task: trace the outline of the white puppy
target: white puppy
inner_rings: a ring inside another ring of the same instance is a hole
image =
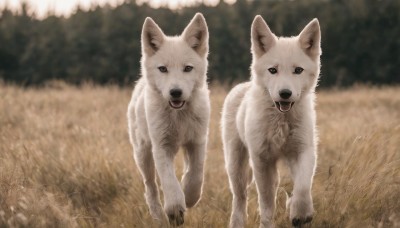
[[[271,31],[261,16],[256,16],[252,24],[251,35],[253,60],[251,68],[251,82],[242,83],[233,88],[225,100],[222,117],[222,131],[226,168],[229,178],[231,190],[233,197],[230,227],[245,227],[247,211],[247,187],[251,180],[251,167],[257,187],[261,220],[260,227],[274,227],[273,221],[276,193],[279,182],[279,178],[277,170],[277,161],[282,158],[289,167],[294,184],[293,195],[288,203],[290,208],[290,218],[294,226],[300,226],[311,221],[313,213],[313,206],[311,192],[312,181],[315,169],[317,145],[316,126],[316,116],[314,106],[314,94],[320,71],[320,27],[317,19],[312,20],[303,30],[299,36],[287,38],[283,37],[276,37]]]
[[[172,37],[166,36],[155,22],[150,18],[146,18],[142,32],[142,57],[141,64],[142,76],[136,84],[128,110],[129,133],[136,163],[142,175],[145,186],[145,197],[152,217],[160,220],[164,218],[155,173],[157,171],[164,195],[164,210],[172,224],[181,225],[184,221],[184,209],[194,206],[199,200],[201,196],[203,179],[203,169],[206,151],[210,111],[209,92],[206,81],[208,46],[208,27],[202,14],[197,13],[183,32],[181,36]],[[184,175],[180,184],[175,174],[173,159],[181,146],[184,150],[185,166]]]

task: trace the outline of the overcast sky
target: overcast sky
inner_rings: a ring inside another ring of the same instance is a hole
[[[39,18],[43,18],[49,10],[53,12],[57,15],[64,15],[68,16],[70,14],[75,10],[78,5],[85,9],[89,9],[91,6],[99,4],[99,5],[103,5],[107,3],[113,6],[117,5],[123,2],[125,0],[0,0],[0,9],[4,8],[5,5],[7,5],[13,9],[17,10],[22,2],[24,1],[28,2],[32,9],[36,14]],[[205,2],[206,4],[213,5],[217,4],[220,0],[138,0],[137,3],[144,2],[148,2],[154,7],[158,7],[161,5],[167,5],[172,8],[176,8],[180,5],[189,5],[195,2]],[[233,2],[236,0],[224,0],[227,2]]]

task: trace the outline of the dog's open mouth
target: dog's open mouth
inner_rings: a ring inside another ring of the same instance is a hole
[[[174,100],[170,100],[169,103],[170,106],[175,109],[179,109],[183,107],[185,105],[185,101],[178,100],[172,101]]]
[[[286,112],[290,111],[290,110],[292,107],[294,103],[295,102],[288,102],[282,101],[280,102],[275,102],[275,105],[280,112]]]

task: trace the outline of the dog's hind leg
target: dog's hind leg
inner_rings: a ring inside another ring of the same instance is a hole
[[[168,217],[171,224],[174,225],[182,225],[184,222],[184,214],[186,207],[184,194],[182,190],[179,182],[176,176],[174,166],[174,158],[177,152],[178,148],[177,146],[169,145],[157,146],[153,145],[153,152],[154,160],[157,172],[160,179],[161,184],[164,195],[164,210]]]
[[[290,169],[292,178],[294,183],[293,192],[293,196],[289,200],[287,204],[290,208],[290,217],[293,226],[298,227],[306,223],[311,222],[314,210],[313,207],[311,192],[312,181],[314,173],[316,156],[312,147],[307,150],[305,150],[299,153],[296,157],[287,159],[287,163]]]
[[[249,182],[249,159],[247,151],[245,147],[239,138],[235,138],[228,141],[224,143],[225,158],[225,162],[226,168],[228,174],[230,186],[231,191],[233,195],[232,204],[232,211],[230,219],[230,223],[229,227],[236,228],[245,227],[246,223],[247,213],[247,187]]]
[[[161,204],[160,200],[158,187],[156,182],[155,169],[154,163],[151,151],[151,144],[140,143],[134,146],[134,155],[135,161],[139,169],[142,176],[145,187],[145,195],[146,201],[150,211],[151,216],[155,219],[162,221],[164,215]]]
[[[267,161],[260,159],[257,154],[255,159],[252,156],[253,168],[253,173],[255,180],[257,188],[258,193],[259,209],[261,221],[260,222],[260,228],[270,228],[274,227],[273,219],[276,203],[276,196],[277,188],[279,184],[279,177],[275,160]]]
[[[198,142],[191,142],[186,144],[184,149],[185,167],[184,175],[182,179],[182,184],[185,197],[186,206],[189,208],[194,206],[199,200],[201,196],[202,187],[203,181],[203,175],[204,163],[206,151],[206,142],[196,143]]]

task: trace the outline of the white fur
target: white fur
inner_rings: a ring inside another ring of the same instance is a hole
[[[203,169],[206,151],[210,110],[209,93],[206,81],[208,46],[208,29],[204,17],[198,12],[186,28],[181,36],[171,37],[166,36],[158,26],[151,18],[147,18],[143,25],[142,36],[142,77],[137,83],[133,92],[127,115],[128,119],[130,140],[134,150],[134,157],[137,165],[141,172],[145,186],[145,197],[152,217],[161,220],[165,217],[160,201],[159,193],[155,174],[157,170],[164,196],[164,210],[171,223],[179,225],[183,223],[183,214],[186,208],[194,206],[199,200],[202,192],[203,174]],[[175,174],[173,160],[180,146],[184,148],[185,166],[184,175],[180,184]],[[186,102],[181,109],[173,109],[169,102],[172,98],[170,94],[170,89],[182,89],[182,100]],[[189,65],[193,67],[192,72],[184,72],[184,68]],[[167,73],[160,72],[159,66],[164,66],[168,69]]]
[[[249,174],[253,173],[258,192],[261,221],[260,227],[274,227],[273,218],[275,207],[275,200],[279,179],[277,168],[277,161],[282,158],[289,167],[294,184],[293,195],[288,203],[290,208],[290,218],[294,224],[299,223],[303,224],[309,221],[313,214],[313,206],[311,194],[312,181],[315,169],[317,145],[316,124],[316,116],[314,106],[314,91],[318,80],[320,65],[320,30],[318,20],[314,19],[306,26],[299,36],[287,38],[283,37],[278,38],[270,30],[261,16],[256,16],[252,25],[252,48],[253,60],[251,68],[252,77],[250,81],[237,85],[228,95],[224,104],[222,116],[222,133],[226,168],[229,178],[230,186],[233,197],[230,227],[244,227],[246,223],[247,212],[247,187],[252,178]],[[288,112],[280,112],[274,103],[282,100],[278,92],[283,89],[288,89],[292,91],[292,95],[288,100],[295,103]],[[301,67],[305,70],[300,74],[293,74],[295,67]],[[277,74],[272,74],[267,70],[273,66],[277,69]]]

